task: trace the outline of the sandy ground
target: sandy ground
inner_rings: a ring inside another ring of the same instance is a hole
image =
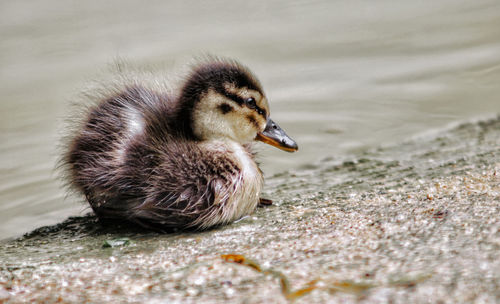
[[[294,301],[298,303],[409,303],[457,303],[462,302],[499,303],[500,297],[500,117],[487,121],[464,124],[434,135],[371,151],[362,151],[348,159],[331,158],[295,171],[273,176],[267,180],[266,197],[274,199],[274,205],[258,209],[253,215],[233,224],[209,231],[194,233],[159,234],[118,226],[102,227],[93,216],[71,218],[56,226],[41,228],[19,239],[2,241],[0,252],[0,302],[130,302],[153,303],[285,303]]]

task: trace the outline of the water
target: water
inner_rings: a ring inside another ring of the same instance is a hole
[[[124,58],[139,66],[169,67],[181,65],[195,55],[205,52],[237,58],[250,67],[261,79],[271,103],[273,119],[298,141],[301,150],[293,155],[262,146],[261,160],[267,175],[290,169],[301,169],[325,157],[348,157],[350,153],[371,147],[399,142],[416,135],[443,128],[452,123],[493,115],[500,112],[500,3],[496,1],[435,1],[431,3],[404,2],[392,0],[372,2],[346,1],[211,2],[206,4],[190,1],[148,2],[148,6],[132,1],[98,2],[6,1],[0,2],[0,106],[0,239],[19,235],[41,225],[56,223],[69,215],[86,213],[85,206],[72,197],[67,198],[53,169],[58,153],[57,142],[64,129],[62,121],[68,110],[68,103],[94,78],[101,77],[109,63],[118,58]]]

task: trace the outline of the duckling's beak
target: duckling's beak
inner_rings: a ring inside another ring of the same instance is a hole
[[[281,129],[275,122],[268,118],[266,126],[263,132],[257,134],[256,139],[263,142],[271,145],[288,152],[294,152],[298,150],[298,146],[296,142],[287,135],[284,130]]]

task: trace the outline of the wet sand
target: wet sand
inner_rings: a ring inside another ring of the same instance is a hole
[[[470,302],[493,303],[500,301],[500,134],[500,117],[490,120],[463,124],[444,131],[391,146],[362,151],[347,159],[330,158],[315,164],[268,178],[266,197],[274,198],[274,205],[258,209],[256,213],[233,224],[209,231],[192,233],[159,234],[117,226],[102,227],[93,216],[74,217],[58,225],[38,229],[17,240],[4,241],[0,248],[0,300],[13,303],[29,301],[45,302],[238,303],[285,303],[294,299],[298,303],[421,303],[425,302],[444,303]]]

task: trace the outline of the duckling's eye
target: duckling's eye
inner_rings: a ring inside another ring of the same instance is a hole
[[[250,97],[246,99],[245,102],[248,107],[254,109],[256,108],[256,102],[254,98],[252,97]]]

